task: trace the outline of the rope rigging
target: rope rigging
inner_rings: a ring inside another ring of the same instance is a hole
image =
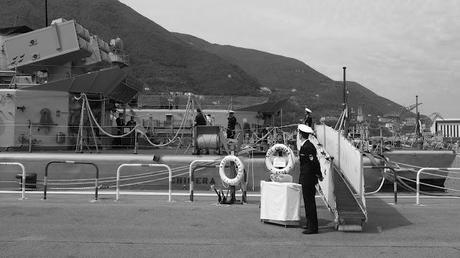
[[[82,115],[80,119],[80,129],[83,125],[83,120],[84,108],[89,115],[90,119],[89,118],[91,129],[93,130],[93,122],[101,132],[107,136],[114,138],[122,138],[127,136],[131,134],[136,131],[142,135],[146,140],[149,144],[155,147],[163,147],[168,145],[176,141],[179,137],[179,135],[184,127],[186,122],[190,115],[191,105],[191,101],[190,96],[188,97],[185,115],[182,119],[179,127],[172,139],[165,143],[161,144],[156,144],[151,141],[147,135],[144,128],[140,125],[137,125],[127,132],[121,135],[115,135],[108,132],[98,123],[96,118],[90,106],[89,101],[85,93],[81,93],[80,97],[74,97],[76,101],[82,100],[82,112],[81,110]],[[95,135],[94,130],[92,135]]]

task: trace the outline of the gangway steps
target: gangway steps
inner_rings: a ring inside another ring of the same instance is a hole
[[[335,168],[333,169],[334,193],[336,199],[337,215],[338,215],[337,222],[337,226],[338,230],[345,231],[361,231],[363,222],[367,219],[361,207],[359,202],[354,195],[356,194],[348,184],[345,178],[340,171]]]

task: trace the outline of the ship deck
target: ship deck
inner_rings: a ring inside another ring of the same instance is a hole
[[[392,194],[384,194],[367,198],[369,220],[360,233],[347,233],[335,231],[333,227],[333,217],[317,197],[320,233],[316,235],[302,235],[302,229],[262,223],[259,218],[259,197],[250,195],[248,205],[216,205],[216,197],[198,196],[195,202],[189,202],[187,193],[173,195],[173,202],[168,202],[166,196],[126,194],[116,203],[112,195],[102,194],[98,202],[91,201],[91,195],[71,195],[53,194],[46,200],[41,200],[41,194],[30,194],[26,200],[18,200],[18,194],[0,194],[0,223],[3,231],[0,237],[0,251],[3,257],[305,257],[309,256],[322,257],[460,257],[460,228],[457,223],[460,212],[460,198],[423,197],[422,206],[417,206],[413,195],[400,196],[397,205],[392,204]]]

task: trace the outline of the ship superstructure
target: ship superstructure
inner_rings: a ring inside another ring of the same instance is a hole
[[[98,36],[93,34],[74,20],[66,20],[61,18],[53,21],[50,26],[35,30],[23,26],[0,29],[0,104],[2,112],[0,112],[0,147],[6,148],[36,145],[44,147],[51,146],[64,148],[73,144],[76,126],[80,125],[81,104],[73,98],[83,93],[100,100],[94,106],[98,113],[98,117],[100,125],[108,125],[110,110],[115,102],[125,103],[132,99],[142,88],[142,84],[130,75],[126,69],[129,63],[128,58],[123,49],[123,41],[119,38],[112,39],[109,44]]]

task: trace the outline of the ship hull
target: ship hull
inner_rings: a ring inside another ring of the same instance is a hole
[[[417,175],[417,171],[422,168],[448,168],[452,166],[456,156],[455,152],[441,150],[437,151],[433,150],[396,150],[384,153],[384,156],[389,159],[390,162],[394,162],[398,164],[400,168],[397,171],[397,175],[401,178],[406,180],[408,184],[413,185]],[[426,170],[427,174],[421,173],[420,176],[421,181],[428,184],[432,184],[443,188],[448,171],[432,170]],[[387,179],[391,179],[394,177],[390,175]]]

